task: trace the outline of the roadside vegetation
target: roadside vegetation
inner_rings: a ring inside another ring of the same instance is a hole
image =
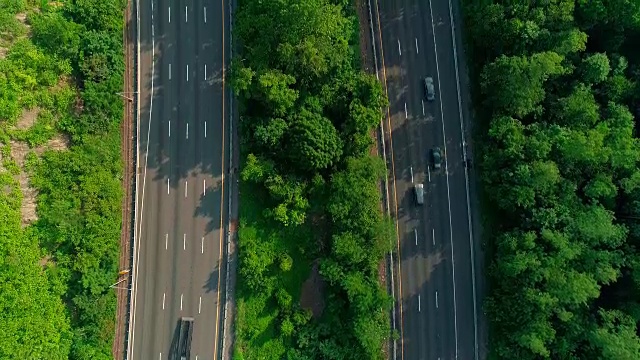
[[[303,0],[239,0],[234,30],[240,45],[231,70],[232,86],[240,101],[241,172],[238,276],[236,293],[237,309],[234,359],[350,359],[383,359],[384,340],[389,337],[391,300],[380,282],[380,266],[389,247],[394,227],[381,213],[379,183],[386,170],[383,162],[371,153],[373,142],[372,132],[380,120],[386,101],[380,85],[375,78],[360,71],[358,52],[358,22],[353,1]]]
[[[124,0],[70,0],[54,2],[43,0],[0,0],[0,150],[2,162],[0,168],[0,215],[0,359],[111,359],[116,301],[114,291],[108,287],[114,283],[117,275],[121,214],[121,165],[119,128],[123,110],[121,98],[117,95],[123,84],[123,52],[122,37]]]
[[[492,359],[640,359],[640,339],[638,335],[640,314],[640,153],[637,122],[640,118],[640,2],[627,0],[558,0],[531,2],[468,1],[465,7],[468,48],[475,86],[474,99],[479,127],[477,138],[482,147],[479,159],[486,209],[491,209],[486,220],[486,246],[490,290],[484,307],[490,323],[490,351]]]

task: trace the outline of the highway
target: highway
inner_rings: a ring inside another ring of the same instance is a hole
[[[372,0],[374,29],[378,51],[379,74],[390,101],[389,112],[384,122],[387,156],[391,163],[389,189],[391,211],[397,221],[398,239],[395,267],[396,297],[398,301],[396,322],[400,335],[397,359],[419,360],[474,359],[484,358],[479,337],[480,289],[481,278],[478,273],[479,245],[474,189],[468,185],[472,173],[466,170],[464,151],[469,151],[469,99],[460,30],[452,28],[462,23],[459,5],[448,0]],[[429,151],[439,146],[445,154],[442,168],[436,171],[430,166]],[[426,101],[423,79],[428,76],[434,77],[436,94],[435,101]],[[412,186],[423,182],[425,190],[425,205],[418,208],[415,204]]]
[[[140,92],[138,195],[136,238],[133,267],[134,271],[131,308],[132,313],[128,346],[129,359],[175,359],[178,324],[181,317],[195,318],[191,349],[191,359],[217,359],[220,351],[221,321],[224,299],[219,288],[224,285],[223,246],[225,239],[228,188],[225,175],[228,164],[229,143],[228,138],[228,91],[223,80],[223,69],[229,62],[229,32],[228,3],[224,0],[139,0]]]

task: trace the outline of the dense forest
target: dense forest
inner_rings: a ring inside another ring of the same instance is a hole
[[[119,128],[123,112],[122,100],[118,94],[122,90],[124,65],[122,40],[124,0],[68,0],[55,2],[35,0],[0,0],[0,141],[2,145],[0,180],[5,191],[0,194],[0,325],[0,359],[110,359],[114,331],[115,295],[110,287],[117,277],[122,193],[121,186],[122,171]],[[37,216],[28,222],[23,216],[28,189],[34,189]],[[37,114],[31,126],[22,126],[26,115]],[[22,183],[22,174],[30,180]],[[18,155],[24,147],[26,154]]]
[[[640,315],[640,151],[637,122],[640,118],[640,3],[635,0],[467,1],[465,6],[468,54],[475,85],[473,93],[478,124],[477,141],[481,144],[480,171],[483,184],[485,219],[487,260],[490,288],[484,308],[490,324],[490,351],[492,359],[640,359],[640,339],[637,332]]]
[[[241,176],[238,281],[235,359],[357,360],[383,358],[385,340],[389,335],[391,301],[380,281],[378,268],[390,246],[391,222],[381,214],[379,183],[386,171],[384,163],[371,153],[373,146],[373,130],[380,121],[386,101],[379,81],[359,70],[358,23],[353,2],[349,0],[273,0],[257,1],[239,0],[234,30],[241,45],[231,68],[232,86],[240,101]]]

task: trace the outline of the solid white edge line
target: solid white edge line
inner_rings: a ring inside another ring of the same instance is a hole
[[[227,320],[227,315],[230,293],[229,287],[230,271],[230,254],[231,232],[227,231],[226,250],[225,293],[220,346],[221,352],[221,359],[225,360],[225,344]],[[233,93],[229,91],[229,109],[228,113],[229,119],[229,151],[228,155],[229,159],[229,169],[233,169],[233,97]],[[229,43],[228,48],[230,49],[229,54],[233,54],[233,22],[233,10],[234,0],[228,1],[229,21]],[[228,190],[227,229],[230,229],[233,189],[232,181]],[[224,184],[224,172],[222,172],[222,181]],[[230,174],[229,179],[233,180],[233,174]],[[223,14],[222,23],[224,24],[225,18]],[[223,25],[223,39],[225,34]],[[217,345],[217,338],[213,345]],[[223,57],[223,64],[226,60]],[[224,140],[222,145],[224,146]],[[222,3],[224,6],[224,1]]]
[[[465,164],[464,168],[467,209],[467,213],[469,230],[469,236],[470,250],[472,278],[472,289],[474,320],[474,340],[475,360],[479,359],[478,326],[476,285],[475,278],[475,259],[473,239],[473,227],[471,219],[469,180],[468,171]],[[460,88],[459,71],[457,55],[457,49],[455,33],[455,25],[453,15],[451,0],[448,0],[452,38],[454,61],[454,66],[456,78],[456,85],[458,105],[460,125],[461,135],[463,143],[463,159],[466,163],[467,157],[464,133],[464,121],[462,111]]]
[[[145,163],[141,199],[140,216],[139,221],[134,213],[134,230],[132,276],[132,286],[131,290],[133,294],[130,315],[129,329],[130,339],[127,355],[128,358],[133,358],[134,345],[135,339],[135,327],[137,300],[137,275],[139,263],[140,249],[140,239],[143,226],[139,226],[137,240],[135,227],[137,221],[142,222],[144,203],[144,196],[146,184],[146,179],[148,159],[148,151],[150,139],[154,85],[155,47],[153,16],[153,2],[151,2],[151,27],[152,53],[151,88],[149,110],[149,118],[146,149],[145,152]],[[140,91],[140,0],[136,0],[137,41],[137,57],[138,61],[137,84],[137,95]],[[139,125],[137,128],[138,136],[136,140],[136,157],[139,157]],[[139,100],[137,109],[138,119],[140,119],[140,102]],[[136,181],[136,200],[138,199],[138,181]],[[138,172],[136,168],[136,176],[138,176]],[[134,206],[138,203],[135,201]]]
[[[452,220],[451,211],[450,188],[448,168],[448,161],[446,160],[447,152],[446,146],[447,146],[443,107],[441,97],[439,97],[439,101],[441,110],[441,119],[444,141],[445,172],[446,178],[449,221],[450,235],[450,252],[451,252],[453,293],[454,313],[454,328],[455,350],[455,357],[457,360],[459,351],[458,346],[457,312],[456,286],[455,279],[455,263],[453,247],[453,241]],[[432,0],[429,0],[429,5],[432,29],[432,34],[434,42],[434,48],[436,64],[436,69],[438,80],[438,88],[441,89],[438,57],[437,50],[437,42],[435,36],[435,26],[433,22]]]

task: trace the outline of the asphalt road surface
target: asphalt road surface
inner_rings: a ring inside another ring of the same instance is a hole
[[[229,27],[228,4],[225,0],[140,0],[140,95],[139,156],[140,162],[138,200],[138,239],[134,265],[137,274],[134,283],[132,331],[129,338],[129,359],[174,359],[180,317],[195,317],[190,359],[215,359],[220,349],[220,338],[223,297],[219,288],[224,285],[222,250],[225,239],[223,221],[226,217],[227,182],[223,175],[227,165],[228,143],[227,99],[222,69],[228,62]]]
[[[390,99],[389,115],[384,124],[387,137],[387,152],[391,162],[390,201],[391,211],[397,216],[398,232],[398,259],[396,266],[397,325],[401,336],[396,354],[398,359],[422,360],[469,359],[483,358],[477,329],[480,310],[478,283],[478,253],[477,220],[474,211],[473,187],[469,190],[468,179],[472,173],[466,171],[464,151],[469,151],[468,140],[469,101],[460,30],[453,31],[452,22],[460,25],[459,4],[450,4],[449,0],[372,0],[375,35],[378,47],[380,74]],[[442,168],[436,171],[431,167],[430,152],[435,147],[441,147],[444,157]],[[415,206],[413,185],[423,182],[425,190],[425,205]],[[424,79],[429,76],[434,79],[436,96],[434,101],[426,101]]]

